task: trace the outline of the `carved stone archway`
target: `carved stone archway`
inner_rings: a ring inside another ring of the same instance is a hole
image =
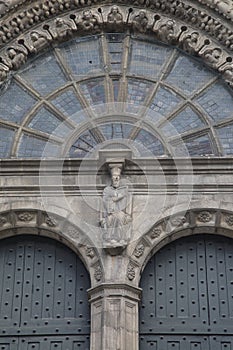
[[[72,250],[80,257],[88,271],[90,273],[91,283],[93,287],[97,284],[103,282],[104,275],[98,250],[96,249],[91,241],[77,226],[67,219],[59,215],[52,211],[49,212],[37,209],[27,208],[22,208],[18,209],[14,209],[0,212],[0,239],[9,237],[20,234],[39,235],[52,238],[61,242]]]
[[[127,278],[128,282],[133,284],[138,287],[143,269],[144,269],[149,259],[160,249],[167,244],[179,238],[191,235],[202,234],[215,234],[233,238],[233,213],[230,211],[217,208],[196,208],[185,212],[178,212],[174,215],[165,217],[154,225],[131,249],[133,250],[127,255],[130,257],[127,269]]]
[[[192,55],[201,57],[206,64],[222,74],[227,83],[232,83],[232,54],[233,42],[231,29],[227,20],[221,21],[205,7],[200,7],[190,2],[186,3],[180,1],[168,2],[152,2],[136,1],[128,3],[127,1],[118,1],[113,4],[106,1],[74,1],[62,0],[60,1],[47,1],[42,4],[36,1],[28,6],[26,2],[14,11],[9,11],[2,19],[2,27],[0,31],[0,44],[2,48],[0,52],[0,78],[2,82],[7,78],[10,71],[18,70],[30,56],[47,48],[58,41],[64,41],[74,36],[93,34],[108,30],[119,31],[132,31],[141,33],[151,34],[158,40],[181,48]],[[228,6],[225,13],[229,15]]]

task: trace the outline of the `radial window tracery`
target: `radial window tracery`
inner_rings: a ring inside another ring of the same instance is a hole
[[[1,158],[16,157],[24,158],[57,157],[73,157],[82,158],[97,148],[105,147],[106,142],[115,142],[124,147],[124,139],[130,145],[138,145],[138,155],[148,157],[151,153],[155,156],[198,156],[213,155],[218,156],[233,155],[233,104],[232,91],[223,83],[218,75],[197,60],[185,55],[177,49],[143,37],[131,37],[122,33],[112,33],[75,39],[52,48],[46,53],[31,59],[20,71],[16,72],[0,95],[0,154]]]

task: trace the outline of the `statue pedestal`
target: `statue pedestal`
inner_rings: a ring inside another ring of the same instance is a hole
[[[112,256],[120,255],[125,249],[127,246],[128,242],[124,241],[116,242],[118,241],[113,241],[109,242],[106,242],[103,244],[103,248],[105,252]]]

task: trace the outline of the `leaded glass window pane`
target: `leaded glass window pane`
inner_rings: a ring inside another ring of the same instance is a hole
[[[204,91],[196,100],[199,104],[212,120],[216,121],[221,120],[227,118],[233,117],[233,97],[232,95],[226,87],[219,83],[217,83],[209,88],[209,89]]]
[[[159,139],[147,131],[142,129],[135,138],[134,141],[139,145],[140,151],[142,157],[147,157],[152,155],[159,156],[163,155],[164,153],[164,148],[162,144]]]
[[[153,79],[157,79],[161,75],[162,71],[162,67],[167,60],[172,51],[170,48],[160,45],[136,40],[132,40],[131,49],[131,57],[129,65],[129,72],[133,74],[138,75],[145,76]]]
[[[97,73],[102,71],[102,67],[100,55],[100,48],[99,41],[98,37],[92,37],[88,38],[82,39],[77,39],[68,44],[66,44],[61,47],[61,51],[62,55],[68,64],[73,75],[75,79],[80,78],[83,76],[86,77],[86,75]]]
[[[101,79],[97,79],[95,80],[90,80],[81,84],[80,83],[80,88],[83,95],[88,102],[90,106],[99,106],[99,110],[103,112],[105,111],[106,105],[105,106],[106,100],[106,96],[105,92],[104,81]]]
[[[66,125],[64,121],[63,122],[45,108],[44,107],[39,110],[39,111],[32,119],[29,124],[28,127],[44,132],[48,134],[53,134],[61,137],[65,137],[68,136],[71,131],[71,128]]]
[[[120,139],[118,138],[124,139],[128,139],[129,136],[131,131],[132,131],[133,126],[129,124],[117,123],[108,123],[110,124],[105,124],[100,126],[100,129],[102,133],[107,140],[112,139]]]
[[[44,55],[37,58],[32,62],[27,65],[23,72],[18,75],[23,79],[36,90],[42,95],[46,95],[51,92],[62,86],[67,82],[64,74],[61,68],[57,62],[55,57],[53,53],[49,52],[50,53]]]
[[[110,64],[110,70],[114,72],[119,72],[121,69],[123,54],[124,49],[123,44],[124,34],[113,33],[115,34],[111,34],[107,35],[108,43],[109,56]]]
[[[209,136],[210,135],[203,135],[186,141],[185,139],[184,143],[187,148],[189,156],[201,156],[210,155],[214,154],[214,153]]]
[[[85,132],[84,132],[72,146],[69,153],[69,156],[73,158],[81,158],[86,156],[89,152],[93,151],[95,147],[97,144],[97,142],[92,133],[93,132],[87,131]]]
[[[160,87],[156,93],[150,106],[149,105],[149,110],[152,110],[153,112],[148,111],[148,118],[155,122],[159,120],[163,117],[165,117],[175,110],[175,109],[182,100],[178,95],[173,92],[173,91],[163,87]]]
[[[5,120],[19,124],[21,123],[26,113],[30,111],[35,103],[36,103],[36,99],[31,96],[25,89],[21,88],[18,84],[13,81],[10,86],[6,91],[1,94],[0,99],[0,118]]]
[[[233,154],[233,124],[231,124],[217,129],[217,132],[219,137],[223,150],[224,155],[228,155]]]
[[[46,140],[43,140],[33,136],[24,133],[20,140],[18,152],[18,154],[17,154],[19,158],[34,158],[51,157],[55,157],[59,156],[59,146]]]
[[[189,107],[186,108],[186,109],[181,112],[175,117],[169,120],[165,125],[161,127],[162,132],[167,136],[175,136],[183,133],[187,131],[196,130],[194,129],[199,128],[205,126],[205,125],[201,118]]]
[[[80,112],[83,108],[77,97],[73,91],[71,90],[66,90],[66,91],[62,93],[56,97],[51,100],[52,104],[68,118],[69,118],[78,124],[82,122],[85,118],[84,112]]]
[[[128,84],[128,97],[127,101],[128,103],[127,110],[133,112],[137,113],[139,111],[137,107],[145,105],[145,101],[149,94],[151,93],[154,86],[152,83],[134,79],[129,79]]]
[[[171,85],[178,88],[187,95],[191,94],[202,86],[209,82],[214,76],[212,72],[193,60],[186,56],[180,55],[177,59],[171,71],[166,78],[166,82]]]
[[[10,157],[10,153],[12,145],[14,139],[14,135],[15,131],[14,130],[2,127],[0,127],[0,157],[3,158]]]

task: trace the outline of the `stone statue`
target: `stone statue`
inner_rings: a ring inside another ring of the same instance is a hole
[[[113,25],[122,23],[123,21],[123,17],[119,10],[120,9],[116,6],[114,6],[111,8],[111,12],[108,15],[108,23]]]
[[[142,11],[139,11],[138,15],[137,15],[133,18],[132,25],[133,25],[133,29],[142,33],[146,32],[149,21],[148,17],[147,17],[145,12],[141,10]]]
[[[100,224],[104,232],[104,240],[105,244],[122,246],[126,245],[129,239],[132,219],[131,214],[131,198],[127,186],[120,183],[121,173],[121,165],[117,166],[113,165],[113,168],[110,164],[111,174],[111,185],[106,187],[103,192],[103,206],[101,215]]]

